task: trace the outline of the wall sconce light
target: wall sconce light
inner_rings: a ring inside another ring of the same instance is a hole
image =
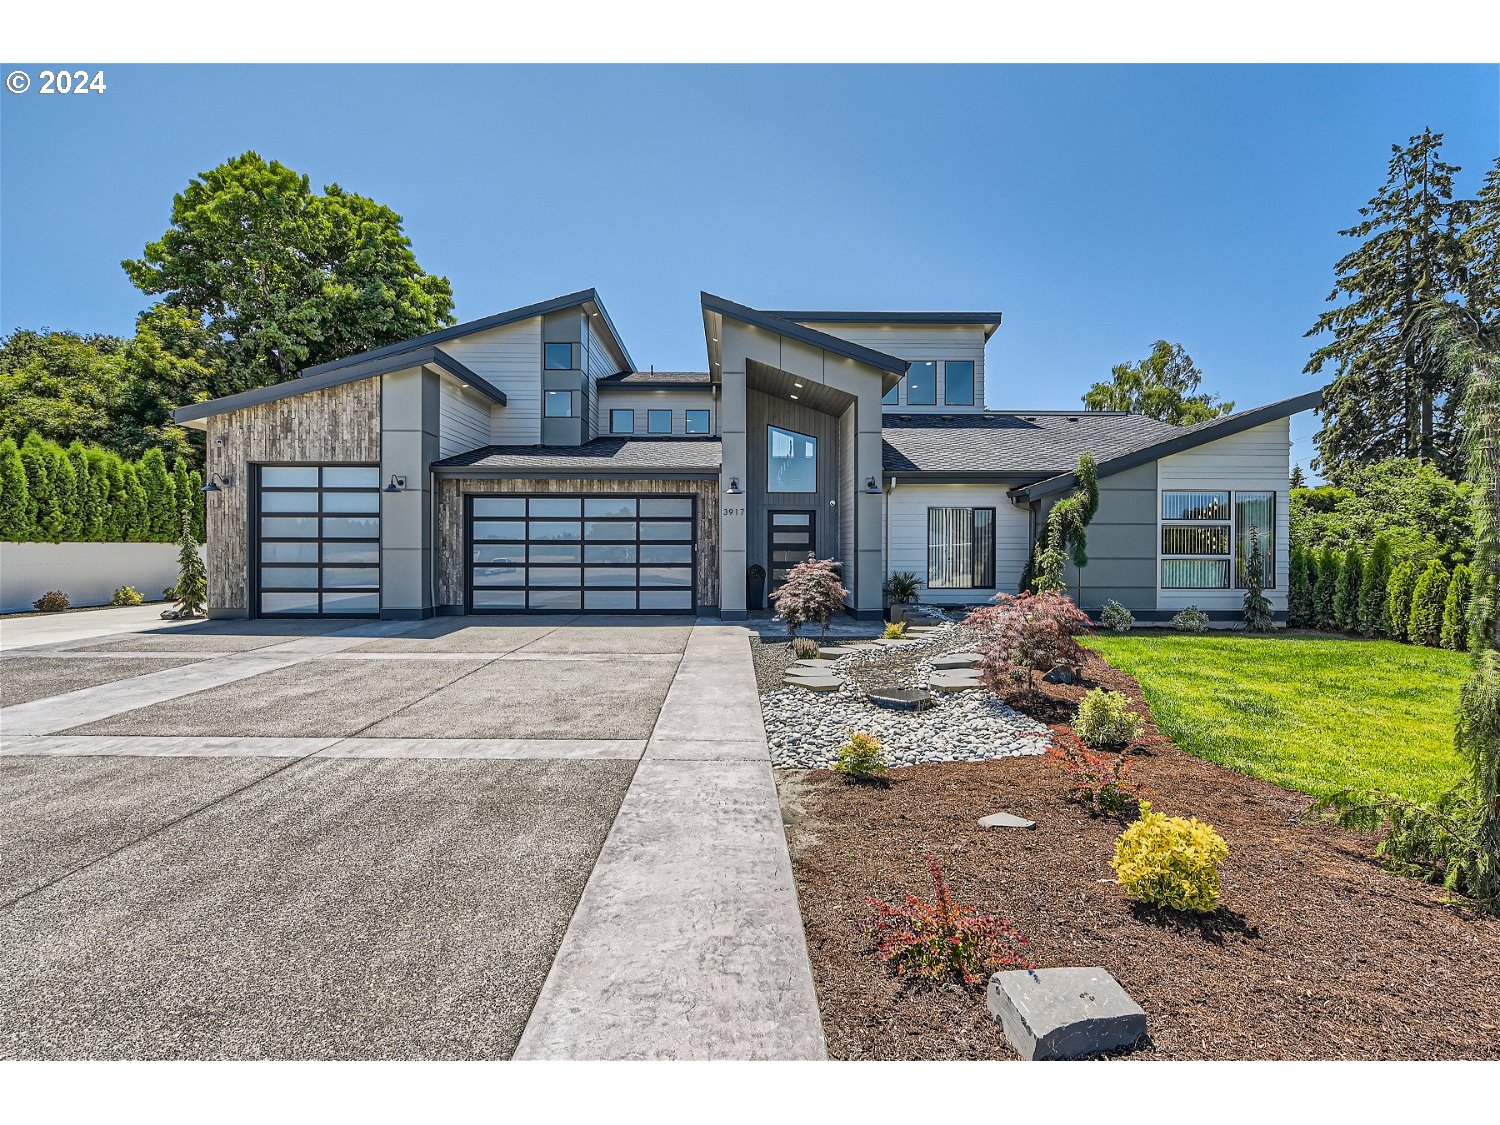
[[[883,492],[873,475],[867,479],[865,486],[865,492],[868,494],[878,495]]]
[[[404,492],[406,489],[406,477],[393,474],[389,482],[383,490],[385,493],[392,494]]]
[[[216,493],[233,486],[233,476],[214,473],[210,477],[208,481],[200,490],[204,493]]]
[[[729,487],[725,490],[727,495],[743,495],[743,489],[741,488],[737,477],[730,477]]]

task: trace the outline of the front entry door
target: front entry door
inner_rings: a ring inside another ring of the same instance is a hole
[[[773,511],[768,514],[769,574],[768,590],[775,591],[784,582],[791,568],[816,552],[814,513],[810,510],[793,511]]]

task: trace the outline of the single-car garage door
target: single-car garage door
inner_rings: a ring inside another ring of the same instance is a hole
[[[255,490],[256,564],[256,603],[258,616],[377,616],[380,606],[380,508],[379,469],[375,466],[339,465],[261,465]]]
[[[592,612],[684,612],[695,610],[695,498],[691,496],[606,495],[586,496],[475,496],[468,496],[468,610],[475,613],[529,611]]]

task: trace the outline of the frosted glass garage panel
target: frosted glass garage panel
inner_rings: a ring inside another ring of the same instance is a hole
[[[692,608],[692,591],[687,591],[642,589],[639,594],[639,604],[641,610],[687,610]]]
[[[693,516],[693,500],[689,498],[642,498],[640,502],[640,517],[687,518]]]
[[[266,488],[291,488],[316,489],[319,484],[319,469],[315,466],[264,466],[261,470],[261,487]]]
[[[324,466],[322,483],[324,488],[378,489],[380,485],[380,473],[378,467],[368,466]]]
[[[319,599],[316,590],[308,592],[272,592],[262,593],[260,599],[260,613],[265,614],[315,614],[319,612]]]

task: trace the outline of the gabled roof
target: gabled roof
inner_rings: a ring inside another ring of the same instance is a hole
[[[510,445],[487,446],[432,463],[432,469],[441,476],[464,476],[526,472],[553,473],[564,471],[617,474],[627,472],[717,474],[722,462],[722,447],[718,437],[664,438],[601,437],[578,446]]]
[[[1003,313],[996,311],[933,311],[929,312],[861,311],[792,311],[776,310],[771,314],[789,320],[806,323],[845,324],[974,325],[984,326],[986,341],[1001,324]]]
[[[1111,455],[1094,450],[1098,463],[1098,477],[1103,477],[1203,445],[1306,410],[1318,408],[1324,391],[1319,389],[1273,403],[1184,427],[1169,427],[1170,433],[1131,450]],[[1071,470],[1016,490],[1016,495],[1023,500],[1033,500],[1055,494],[1076,485],[1076,474]]]
[[[1074,467],[1081,453],[1091,451],[1101,460],[1178,432],[1176,427],[1144,416],[1113,412],[1017,411],[946,415],[888,413],[883,416],[883,467],[886,474],[951,474],[957,476],[989,476],[1020,481],[1043,479]]]
[[[584,290],[498,313],[482,318],[446,327],[409,340],[366,351],[341,359],[310,367],[300,373],[304,378],[430,345],[587,304],[593,305],[626,362],[627,369],[635,366],[594,288]]]
[[[802,342],[825,351],[901,376],[908,370],[909,362],[876,350],[810,328],[774,314],[754,309],[704,291],[699,294],[704,313],[716,313]]]
[[[623,372],[597,379],[596,384],[600,389],[619,387],[641,389],[706,389],[710,384],[710,374],[706,371],[650,371]]]
[[[436,366],[502,406],[507,402],[504,392],[436,346],[428,346],[385,356],[353,366],[325,370],[320,374],[308,376],[179,408],[173,411],[174,422],[185,424],[209,417],[345,384],[378,375],[424,365]]]

